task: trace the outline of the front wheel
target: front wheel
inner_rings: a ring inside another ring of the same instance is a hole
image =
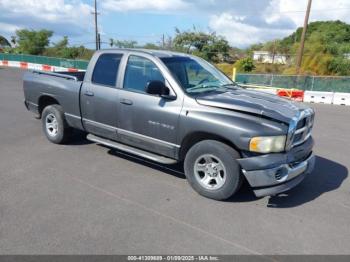
[[[206,197],[217,200],[224,200],[229,198],[239,190],[242,180],[240,168],[236,159],[239,158],[239,153],[231,147],[221,142],[212,140],[205,140],[196,144],[190,149],[186,155],[184,163],[184,168],[186,177],[191,186],[200,194]]]
[[[71,129],[66,122],[64,114],[61,106],[54,104],[56,105],[51,105],[44,108],[42,115],[42,127],[47,139],[53,143],[57,144],[61,144],[66,143],[71,133]]]

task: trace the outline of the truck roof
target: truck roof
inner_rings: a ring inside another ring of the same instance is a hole
[[[161,58],[168,57],[191,57],[191,55],[179,52],[164,50],[143,49],[134,48],[114,48],[110,49],[103,49],[98,52],[104,53],[110,51],[119,51],[126,52],[130,51],[134,52],[145,53]]]

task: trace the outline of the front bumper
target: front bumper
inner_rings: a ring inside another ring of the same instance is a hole
[[[315,157],[312,152],[313,142],[311,137],[307,142],[287,153],[283,154],[272,154],[240,159],[238,160],[242,167],[242,171],[257,197],[259,197],[278,194],[288,190],[296,186],[304,179],[306,175],[311,173],[314,168],[315,162]]]

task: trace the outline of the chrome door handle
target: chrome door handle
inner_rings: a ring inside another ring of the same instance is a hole
[[[131,100],[127,99],[120,99],[120,103],[127,105],[132,105],[133,103]]]
[[[86,91],[85,90],[84,95],[89,96],[94,96],[94,93],[91,91]]]

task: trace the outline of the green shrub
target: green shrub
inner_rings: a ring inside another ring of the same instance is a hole
[[[251,57],[247,57],[245,58],[240,59],[233,65],[237,68],[237,72],[250,72],[254,70],[255,68],[254,62],[252,58]]]

